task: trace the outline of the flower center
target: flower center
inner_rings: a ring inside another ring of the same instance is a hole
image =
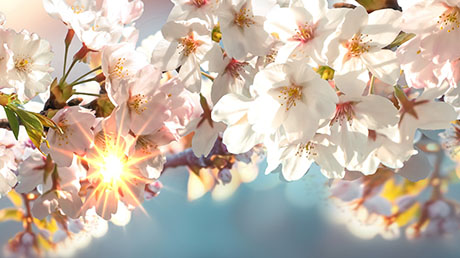
[[[188,56],[193,53],[195,53],[198,47],[202,44],[201,42],[194,39],[194,35],[192,31],[187,37],[183,37],[179,39],[180,46],[178,47],[182,47],[182,49],[179,53],[185,55],[183,56]]]
[[[18,58],[16,59],[15,60],[15,67],[18,71],[23,72],[29,72],[30,70],[30,66],[31,64],[29,59],[27,58]]]
[[[207,4],[208,0],[191,0],[190,3],[190,4],[194,5],[198,8],[199,8]]]
[[[373,40],[371,39],[367,40],[367,35],[361,34],[355,34],[352,39],[345,43],[345,46],[348,50],[347,58],[357,57],[361,56],[364,53],[368,52],[370,48],[370,47],[369,43]]]
[[[129,99],[128,104],[129,108],[138,114],[140,114],[146,110],[147,109],[144,105],[148,103],[148,101],[145,95],[141,94],[138,94],[133,96]]]
[[[240,72],[241,74],[244,70],[243,68],[249,63],[245,62],[241,62],[233,58],[232,59],[225,69],[225,72],[227,72],[232,75],[232,77],[236,78],[240,76]]]
[[[316,156],[317,154],[315,150],[315,144],[311,142],[309,142],[305,144],[299,144],[298,149],[295,155],[299,157],[303,157],[301,156],[307,157],[313,155],[311,156]]]
[[[452,8],[450,8],[443,13],[443,14],[439,16],[439,19],[437,23],[440,25],[440,30],[448,29],[446,30],[449,32],[456,30],[454,29],[460,27],[460,23],[459,18],[460,9],[456,7]]]
[[[79,14],[85,11],[85,7],[84,5],[80,5],[76,4],[71,7],[72,11],[76,14]]]
[[[120,79],[125,77],[130,75],[129,74],[128,70],[124,65],[125,61],[126,63],[126,58],[118,58],[118,59],[115,65],[110,73],[111,76],[116,77]]]
[[[281,105],[286,107],[286,111],[293,107],[291,106],[296,106],[296,102],[301,100],[302,96],[302,86],[292,85],[291,86],[287,86],[281,87],[280,92],[281,95],[278,96],[278,98],[282,99],[286,102],[281,104]]]
[[[353,107],[355,103],[356,102],[349,101],[351,102],[338,103],[336,106],[336,110],[335,114],[330,123],[330,125],[332,125],[337,122],[339,122],[341,126],[345,120],[351,123],[352,120],[354,116],[354,112]]]
[[[237,25],[241,28],[246,27],[250,27],[250,26],[255,24],[255,21],[253,20],[254,16],[251,14],[250,9],[248,9],[244,6],[235,14],[234,23]]]
[[[307,22],[307,23],[299,25],[298,24],[298,28],[295,30],[296,34],[292,37],[293,40],[303,42],[301,43],[305,43],[311,40],[314,36],[314,27]]]
[[[69,144],[69,137],[71,137],[73,133],[72,130],[69,130],[68,120],[67,119],[63,119],[58,122],[58,126],[61,128],[62,132],[62,134],[58,133],[56,134],[58,139],[58,146],[62,146],[62,143]]]

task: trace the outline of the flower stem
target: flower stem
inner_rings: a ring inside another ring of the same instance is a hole
[[[64,78],[66,71],[67,61],[68,55],[69,45],[67,44],[66,43],[65,47],[64,62],[62,75]]]
[[[374,86],[375,76],[373,75],[372,74],[369,88],[369,95],[374,93]]]
[[[89,79],[81,81],[78,81],[70,84],[68,84],[72,87],[76,85],[77,85],[93,81],[97,81],[98,77],[96,76],[97,77],[93,77]]]
[[[76,85],[76,83],[77,83],[82,79],[91,74],[94,72],[95,72],[101,69],[101,66],[99,66],[95,68],[81,76],[71,83],[71,85]]]
[[[60,81],[59,85],[62,87],[63,83],[65,82],[67,78],[70,73],[70,72],[78,61],[80,60],[77,59],[73,59],[73,60],[69,68],[63,77]]]
[[[201,71],[201,74],[212,81],[214,81],[215,78],[208,74],[208,73]]]
[[[89,96],[100,97],[100,94],[91,93],[79,92],[74,92],[73,95],[84,95]]]

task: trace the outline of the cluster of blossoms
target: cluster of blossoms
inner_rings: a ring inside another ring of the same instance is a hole
[[[101,218],[119,224],[125,224],[132,210],[159,193],[162,185],[158,180],[165,169],[181,166],[189,167],[189,199],[197,199],[210,190],[216,199],[226,198],[240,183],[253,181],[257,175],[257,162],[266,155],[267,173],[276,172],[280,165],[283,178],[288,181],[300,180],[315,163],[325,177],[335,180],[331,189],[340,206],[363,225],[371,225],[372,233],[391,237],[399,234],[400,226],[414,223],[406,230],[410,236],[428,235],[460,227],[459,206],[443,197],[442,182],[448,180],[437,160],[432,171],[426,156],[442,156],[445,148],[455,157],[460,141],[460,128],[454,123],[460,116],[459,66],[460,50],[454,43],[460,39],[460,0],[435,0],[419,1],[401,11],[392,9],[369,10],[362,6],[347,6],[353,8],[329,8],[326,0],[265,1],[256,5],[250,0],[173,0],[174,6],[162,31],[149,37],[136,49],[139,34],[134,22],[143,14],[143,2],[139,0],[104,0],[100,7],[92,0],[77,0],[70,5],[64,0],[43,0],[45,10],[67,27],[63,73],[60,79],[52,79],[50,64],[53,54],[48,43],[34,34],[24,31],[19,33],[4,27],[5,19],[0,19],[0,103],[4,107],[8,130],[0,128],[0,193],[26,207],[13,209],[10,217],[23,222],[24,230],[9,243],[8,251],[26,255],[43,247],[59,249],[59,243],[66,244]],[[71,82],[67,82],[70,73],[77,63],[85,63],[92,70]],[[74,36],[83,44],[67,67],[67,53]],[[443,135],[443,144],[425,143],[442,129],[448,129]],[[430,200],[418,200],[418,195],[427,188],[434,189]],[[395,173],[408,179],[396,179]]]

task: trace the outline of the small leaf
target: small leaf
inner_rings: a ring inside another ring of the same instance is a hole
[[[415,37],[415,34],[411,33],[400,32],[398,36],[396,37],[394,41],[384,48],[386,49],[390,49],[401,46],[403,44],[408,41],[414,37]]]
[[[16,221],[21,221],[24,215],[22,211],[16,208],[5,208],[7,209],[0,210],[0,222],[3,222],[11,220]]]
[[[63,132],[61,128],[52,120],[46,116],[42,115],[38,113],[34,113],[30,112],[34,115],[39,119],[43,126],[51,128],[58,131],[61,134],[63,134]]]
[[[220,25],[218,24],[213,28],[212,33],[212,40],[218,43],[221,41],[222,36],[222,32],[220,30]]]
[[[17,108],[14,109],[15,112],[21,120],[21,121],[25,128],[29,136],[29,137],[35,146],[40,150],[41,143],[43,142],[44,134],[44,129],[42,124],[40,120],[34,115],[27,111],[22,110]]]
[[[96,116],[99,117],[106,117],[110,115],[115,107],[111,102],[107,95],[106,94],[102,94],[96,101]]]
[[[17,140],[18,140],[19,128],[19,123],[18,119],[16,115],[8,106],[4,106],[4,109],[9,123],[10,127],[13,132],[16,139]]]

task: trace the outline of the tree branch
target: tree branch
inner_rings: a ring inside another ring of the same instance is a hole
[[[213,156],[218,155],[232,155],[228,151],[226,147],[223,143],[220,136],[216,141],[211,151],[207,157],[201,156],[203,157],[196,157],[191,148],[185,150],[179,153],[167,156],[166,161],[164,165],[162,173],[164,173],[167,169],[179,167],[184,166],[198,168],[211,168],[215,166],[212,160],[211,160]]]

